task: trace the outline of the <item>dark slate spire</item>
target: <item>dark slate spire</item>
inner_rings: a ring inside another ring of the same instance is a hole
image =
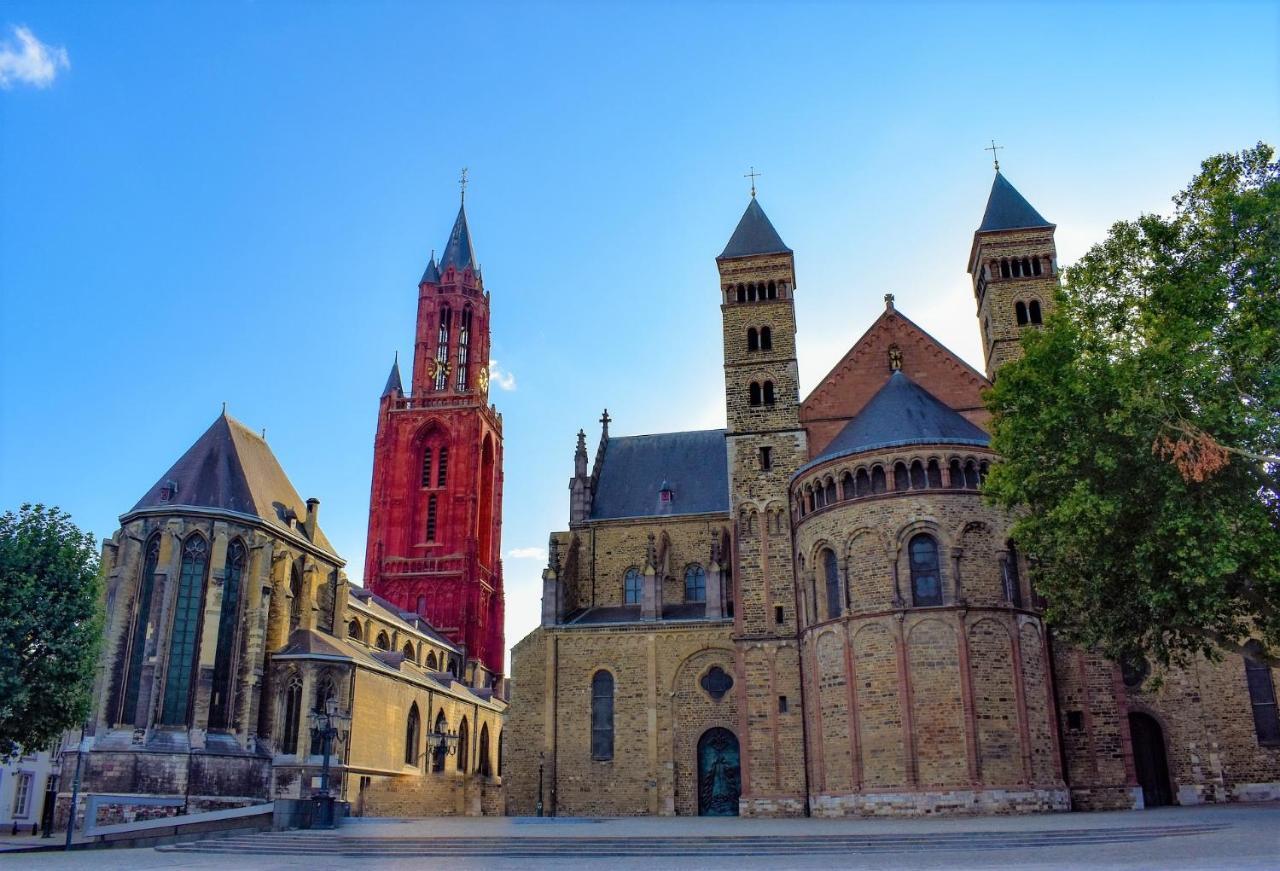
[[[438,283],[440,279],[440,273],[436,263],[433,249],[430,261],[423,274],[419,284],[428,283]]]
[[[759,204],[757,199],[753,196],[728,243],[718,260],[765,254],[784,253],[792,253],[784,243]]]
[[[465,213],[465,206],[460,206],[459,212],[440,262],[440,269],[444,270],[451,266],[460,271],[469,267],[473,272],[477,271],[472,242]]]
[[[977,232],[981,232],[1054,226],[1039,214],[1002,174],[997,170],[982,222]]]
[[[383,392],[381,397],[385,397],[390,394],[396,394],[403,395],[403,390],[400,372],[398,365],[398,352],[397,352]]]

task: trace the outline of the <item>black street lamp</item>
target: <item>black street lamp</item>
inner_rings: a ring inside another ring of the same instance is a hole
[[[434,730],[426,736],[428,746],[423,755],[430,754],[433,760],[433,770],[443,770],[445,757],[454,755],[458,752],[459,740],[459,733],[455,730],[446,729],[442,731]]]
[[[334,739],[343,731],[343,727],[349,728],[351,720],[350,714],[338,714],[338,703],[336,697],[330,695],[326,700],[322,711],[310,711],[309,719],[313,735],[321,739],[321,749],[323,757],[320,789],[312,794],[315,805],[315,815],[313,819],[313,828],[335,828],[334,799],[329,787],[330,759]]]

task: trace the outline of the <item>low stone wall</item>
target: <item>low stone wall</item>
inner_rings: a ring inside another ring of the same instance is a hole
[[[381,817],[482,816],[503,816],[504,798],[500,780],[494,779],[464,778],[438,774],[390,778],[372,783],[364,789],[355,805],[356,812],[362,816]]]
[[[811,800],[811,812],[814,817],[877,816],[910,816],[976,814],[1019,814],[1067,811],[1071,809],[1070,798],[1067,789],[996,789],[866,793],[843,795],[816,795]]]

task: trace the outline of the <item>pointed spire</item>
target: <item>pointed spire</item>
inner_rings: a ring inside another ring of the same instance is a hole
[[[791,249],[786,246],[764,212],[757,198],[753,195],[729,242],[717,260],[777,253],[791,253]]]
[[[380,396],[385,397],[389,395],[403,395],[403,390],[400,372],[398,365],[398,351],[397,351],[383,392]]]
[[[440,273],[435,258],[435,253],[433,248],[429,263],[424,272],[419,285],[427,283],[435,284],[439,282],[440,278]]]
[[[451,266],[460,271],[469,267],[473,272],[477,272],[477,264],[475,260],[473,245],[466,218],[465,206],[461,206],[440,262],[440,269],[444,270]]]
[[[984,215],[977,232],[984,232],[1054,226],[1039,214],[1036,210],[997,169]]]

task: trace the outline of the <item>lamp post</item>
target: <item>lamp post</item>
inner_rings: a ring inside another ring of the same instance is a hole
[[[334,798],[329,789],[330,758],[332,750],[332,742],[340,733],[342,726],[349,726],[351,716],[338,713],[338,703],[336,697],[330,695],[325,702],[323,711],[310,711],[309,718],[313,734],[321,739],[322,760],[321,783],[320,789],[312,795],[316,811],[312,827],[323,828],[334,828],[335,824],[333,807]]]
[[[429,753],[433,760],[433,771],[438,765],[439,770],[443,770],[443,758],[456,754],[458,750],[459,736],[456,730],[446,729],[442,731],[435,730],[427,735],[427,748],[424,752],[424,756]]]

